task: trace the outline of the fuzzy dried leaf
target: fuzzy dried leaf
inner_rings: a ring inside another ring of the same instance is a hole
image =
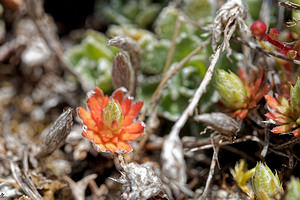
[[[160,179],[157,175],[153,169],[153,163],[147,162],[140,165],[133,163],[125,164],[121,164],[122,169],[123,167],[124,172],[118,181],[123,184],[122,191],[123,189],[122,198],[125,199],[131,200],[140,199],[150,199],[155,197],[159,197],[162,199],[169,199],[163,188],[163,185]]]
[[[131,84],[134,80],[133,81],[134,76],[134,72],[132,68],[131,62],[129,56],[124,52],[119,52],[115,57],[113,62],[112,77],[113,87],[116,89],[122,87],[124,87],[130,91],[132,91]]]
[[[222,51],[227,50],[228,56],[231,54],[231,51],[229,42],[233,34],[237,28],[238,28],[241,34],[246,37],[246,36],[250,36],[250,31],[248,27],[244,21],[247,15],[247,10],[241,0],[228,0],[218,11],[214,21],[212,35],[212,45],[213,49],[216,49],[218,43],[221,39],[221,36],[223,36],[223,41],[224,45]]]
[[[72,114],[73,110],[72,108],[68,108],[65,112],[63,112],[53,124],[49,132],[45,138],[43,143],[36,157],[39,158],[45,157],[53,153],[53,152],[64,144],[66,138],[69,134],[70,133],[73,122],[73,118]]]
[[[223,113],[219,113],[215,112],[217,113],[207,113],[199,115],[194,118],[196,120],[195,121],[204,123],[220,133],[220,134],[224,134],[226,136],[231,136],[231,137],[235,136],[239,129],[239,125],[237,121]]]
[[[163,164],[162,168],[162,172],[165,177],[172,183],[171,185],[174,193],[177,195],[179,194],[180,190],[185,193],[191,196],[193,195],[193,192],[189,190],[186,186],[186,182],[187,178],[186,173],[186,164],[184,159],[182,142],[181,141],[178,135],[168,135],[163,144],[163,147],[161,155],[161,159]]]

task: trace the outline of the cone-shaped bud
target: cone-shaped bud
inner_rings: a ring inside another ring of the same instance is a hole
[[[122,122],[123,118],[122,110],[120,104],[113,99],[111,99],[107,104],[104,109],[103,112],[103,121],[106,126],[112,126],[114,122],[115,123],[120,124]]]
[[[253,177],[252,178],[252,184],[253,190],[257,199],[259,200],[263,200],[280,199],[280,193],[284,191],[283,190],[278,176],[277,173],[273,174],[271,170],[267,165],[260,162],[258,162],[255,168],[255,172]]]
[[[228,107],[233,109],[237,109],[242,108],[242,107],[245,102],[245,98],[248,94],[247,90],[244,85],[240,78],[232,72],[227,72],[223,70],[218,70],[216,74],[216,85],[218,92],[221,97],[221,101]]]

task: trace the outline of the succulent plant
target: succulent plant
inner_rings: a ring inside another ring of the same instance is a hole
[[[273,97],[269,95],[265,95],[265,98],[267,102],[267,104],[271,110],[271,112],[266,113],[265,116],[273,121],[277,126],[272,129],[273,134],[274,133],[288,133],[290,132],[296,137],[300,136],[300,99],[299,101],[300,95],[300,78],[299,78],[294,86],[291,86],[290,93],[290,98],[288,99],[282,96],[280,96],[276,94],[276,98]]]
[[[70,63],[74,67],[74,71],[78,73],[89,87],[92,88],[96,85],[105,91],[109,91],[112,90],[112,79],[111,75],[113,55],[114,56],[116,51],[112,48],[107,46],[107,40],[106,36],[102,34],[95,31],[89,30],[80,44],[76,45],[66,51],[65,56]]]
[[[251,77],[251,81],[248,76],[244,70],[240,68],[238,72],[239,73],[239,77],[232,72],[227,72],[224,70],[218,70],[216,74],[216,87],[221,98],[222,103],[223,103],[229,108],[233,111],[232,117],[236,117],[242,119],[246,117],[250,109],[255,108],[257,104],[262,98],[269,90],[269,84],[263,84],[264,70],[261,70],[256,79],[253,77]]]
[[[129,152],[133,148],[127,143],[140,137],[144,134],[144,126],[142,122],[133,122],[143,106],[143,102],[137,102],[132,104],[133,99],[124,95],[124,91],[121,89],[116,90],[112,95],[112,97],[104,96],[103,91],[96,87],[93,92],[89,93],[87,101],[88,107],[88,111],[81,107],[78,108],[78,115],[82,120],[85,127],[82,133],[83,136],[91,140],[98,151],[105,151],[107,150],[112,153],[123,151]]]

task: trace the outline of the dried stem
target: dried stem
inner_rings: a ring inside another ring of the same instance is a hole
[[[210,167],[209,175],[208,176],[204,190],[202,194],[198,199],[199,200],[205,200],[208,194],[209,189],[211,184],[215,169],[216,163],[218,162],[218,158],[219,146],[217,146],[219,145],[215,146],[214,150],[212,159]],[[212,144],[214,143],[213,138],[212,136],[211,140],[212,138]]]
[[[14,178],[17,182],[18,184],[27,196],[28,195],[31,199],[36,200],[41,200],[43,199],[40,194],[39,194],[32,181],[29,177],[28,174],[23,172],[15,162],[11,161],[10,162],[10,166],[12,174]]]
[[[212,55],[212,60],[208,69],[203,80],[202,81],[200,85],[196,91],[191,101],[191,102],[177,121],[172,128],[170,135],[179,135],[179,133],[182,128],[186,122],[188,118],[188,117],[192,115],[200,99],[206,90],[206,88],[208,85],[212,77],[214,70],[216,64],[220,56],[221,56],[223,45],[220,45],[215,53],[215,54]]]
[[[300,137],[296,137],[292,139],[292,140],[282,144],[278,145],[277,144],[272,147],[273,148],[278,150],[286,148],[293,144],[295,144],[299,142],[300,141]]]
[[[233,144],[231,141],[226,141],[218,144],[219,147],[220,145],[220,147],[225,145],[234,144],[242,142],[251,141],[257,142],[262,145],[264,144],[263,141],[261,141],[258,137],[250,135],[246,136],[242,138],[236,139]],[[214,146],[211,144],[201,144],[201,146],[190,149],[188,152],[192,152],[201,150],[208,149],[212,148]]]

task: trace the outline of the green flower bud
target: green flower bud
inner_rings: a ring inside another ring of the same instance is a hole
[[[293,109],[296,110],[299,115],[300,115],[300,80],[299,77],[294,87],[291,87],[291,93],[290,91],[291,97],[291,104]]]
[[[290,181],[287,186],[288,191],[286,197],[287,200],[299,200],[300,198],[300,182],[299,178],[292,177]]]
[[[267,165],[260,162],[258,162],[255,168],[255,172],[253,177],[252,178],[252,186],[255,194],[258,200],[263,200],[280,199],[280,193],[284,191],[283,190],[278,176],[276,172],[275,176]]]
[[[249,92],[248,91],[239,77],[232,72],[227,72],[223,70],[218,70],[216,74],[216,85],[218,92],[221,97],[221,101],[228,107],[234,109],[238,109],[242,107],[245,102],[245,98],[247,97]]]
[[[116,122],[118,124],[122,122],[123,121],[123,117],[122,110],[120,104],[113,99],[111,99],[107,104],[103,111],[103,121],[106,126],[114,126],[113,122],[114,123]]]

